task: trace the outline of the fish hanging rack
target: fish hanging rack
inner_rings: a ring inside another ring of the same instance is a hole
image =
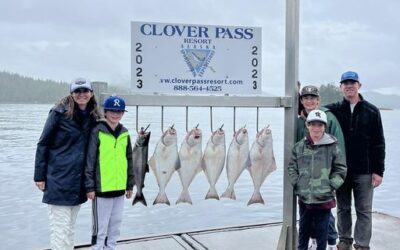
[[[257,112],[256,119],[256,128],[258,132],[259,114],[259,108],[273,108],[292,107],[292,97],[280,97],[258,96],[246,96],[224,95],[217,96],[215,95],[210,96],[202,95],[177,95],[155,94],[121,94],[120,97],[124,98],[126,105],[131,106],[136,106],[136,130],[139,131],[139,107],[148,106],[161,107],[161,130],[164,131],[164,107],[186,107],[186,130],[188,130],[188,125],[189,107],[209,107],[210,111],[210,128],[213,132],[213,107],[233,107],[233,129],[236,130],[236,108],[256,108]],[[111,94],[105,93],[100,93],[100,100],[101,102]]]

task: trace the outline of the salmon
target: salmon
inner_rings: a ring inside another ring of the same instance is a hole
[[[143,191],[145,176],[148,171],[149,173],[148,158],[148,148],[151,132],[146,132],[148,125],[146,129],[142,127],[138,134],[133,150],[133,155],[132,153],[133,160],[134,174],[135,184],[137,188],[137,192],[133,200],[132,206],[139,202],[146,206],[147,206],[147,203],[142,191]]]

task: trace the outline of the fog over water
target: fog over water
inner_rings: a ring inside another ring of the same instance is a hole
[[[182,204],[174,205],[181,191],[181,184],[177,173],[174,174],[166,190],[171,206],[161,205],[151,205],[158,192],[158,187],[152,171],[146,176],[144,192],[149,207],[145,207],[140,204],[131,207],[132,200],[126,200],[125,205],[123,223],[121,229],[121,239],[143,235],[167,233],[171,232],[257,223],[276,222],[282,220],[283,192],[283,109],[260,109],[259,127],[270,125],[273,135],[275,156],[277,163],[277,170],[268,177],[261,190],[266,205],[253,205],[248,207],[247,203],[253,193],[253,185],[248,171],[243,172],[235,186],[237,200],[203,200],[209,188],[204,172],[199,173],[189,188],[193,205]],[[41,202],[42,194],[33,183],[34,160],[36,145],[51,105],[0,104],[0,197],[0,241],[5,249],[39,249],[49,246],[48,214],[47,205]],[[376,190],[374,198],[374,210],[400,217],[400,196],[396,193],[400,192],[400,172],[398,168],[400,157],[400,133],[396,130],[400,120],[400,110],[383,110],[382,116],[386,140],[386,170],[382,185]],[[154,148],[161,135],[161,108],[147,107],[139,109],[139,126],[146,126],[149,122],[151,134],[149,155],[153,154]],[[91,232],[91,202],[86,202],[81,208],[77,221],[75,239],[76,243],[89,243]],[[210,116],[208,108],[189,108],[188,129],[199,124],[203,132],[203,150],[210,136]],[[164,129],[174,123],[178,133],[178,148],[185,135],[185,108],[164,108]],[[233,109],[225,108],[213,108],[213,129],[223,124],[226,132],[226,143],[228,148],[233,134]],[[245,125],[249,130],[250,146],[254,139],[256,131],[256,109],[248,108],[237,108],[236,119],[236,129]],[[128,107],[128,111],[121,122],[129,129],[133,142],[136,137],[136,113],[134,107]],[[218,193],[222,194],[228,184],[225,169],[217,184]]]

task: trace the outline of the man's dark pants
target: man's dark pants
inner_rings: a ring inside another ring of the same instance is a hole
[[[369,248],[370,241],[372,233],[372,204],[373,192],[372,177],[369,173],[365,175],[356,175],[348,176],[342,186],[337,191],[337,213],[339,240],[350,244],[353,242],[352,233],[352,219],[351,215],[352,197],[352,192],[354,196],[354,201],[357,219],[356,220],[354,231],[354,240],[357,246],[360,246],[365,248]]]

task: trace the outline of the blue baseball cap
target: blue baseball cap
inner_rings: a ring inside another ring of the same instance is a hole
[[[341,79],[340,83],[345,82],[343,81],[351,80],[357,82],[359,82],[359,77],[357,73],[352,71],[348,71],[346,72],[341,75]]]
[[[103,106],[105,111],[108,110],[123,111],[127,112],[127,110],[125,110],[125,103],[124,99],[115,95],[108,97],[104,102]]]

